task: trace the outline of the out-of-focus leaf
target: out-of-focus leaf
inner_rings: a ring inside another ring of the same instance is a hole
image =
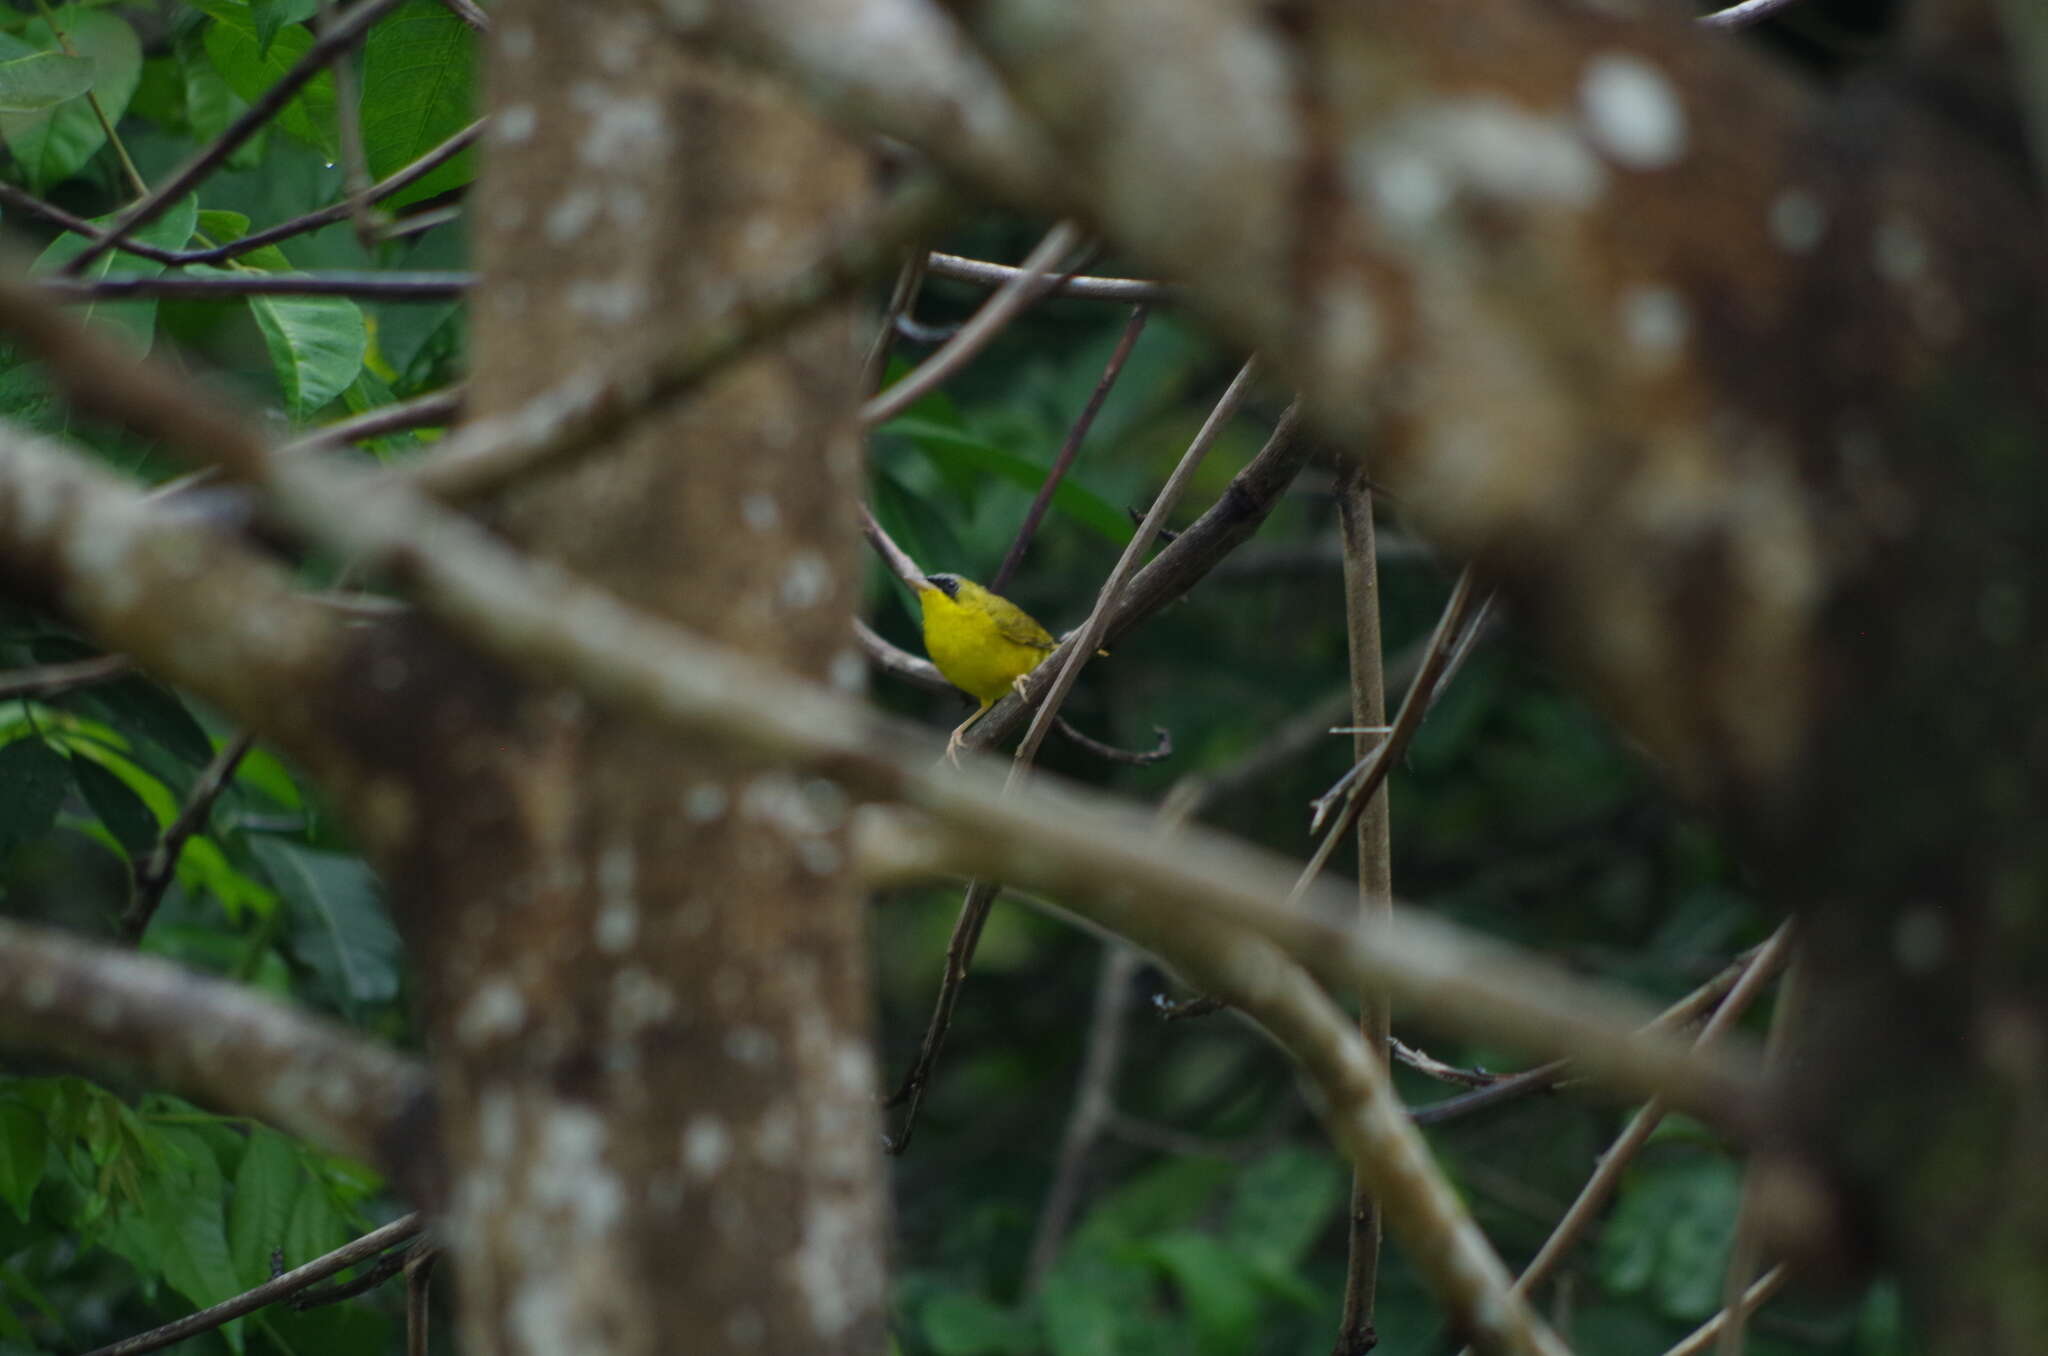
[[[473,70],[477,35],[439,0],[413,0],[376,25],[364,43],[362,144],[371,175],[380,180],[405,167],[476,117]],[[468,149],[384,201],[392,209],[422,200],[469,182],[475,175],[474,147]]]
[[[130,859],[139,859],[150,851],[159,836],[160,826],[157,817],[125,781],[93,758],[79,752],[69,759],[71,771],[82,796]]]
[[[1293,1144],[1271,1151],[1249,1165],[1236,1181],[1222,1231],[1231,1248],[1277,1273],[1298,1265],[1346,1197],[1348,1180],[1331,1155]]]
[[[0,1103],[0,1196],[11,1206],[22,1223],[27,1224],[34,1192],[43,1179],[48,1159],[48,1133],[45,1119],[28,1106],[13,1102]]]
[[[1144,1253],[1175,1280],[1180,1299],[1192,1319],[1198,1351],[1204,1356],[1237,1356],[1251,1350],[1259,1319],[1259,1290],[1246,1259],[1209,1234],[1184,1229],[1162,1236],[1145,1246]]]
[[[196,1307],[206,1307],[241,1291],[230,1254],[224,1222],[227,1188],[215,1152],[203,1137],[184,1127],[161,1127],[154,1133],[165,1151],[165,1168],[143,1196],[142,1212],[157,1242],[163,1278]],[[239,1321],[220,1330],[232,1349],[242,1350],[243,1336]]]
[[[92,86],[95,70],[94,62],[88,58],[70,56],[58,51],[46,51],[0,61],[0,113],[37,113],[63,101],[83,94]]]
[[[296,1198],[307,1188],[294,1146],[283,1136],[263,1128],[251,1133],[236,1173],[234,1197],[229,1210],[228,1235],[234,1270],[243,1287],[254,1287],[270,1278],[271,1252],[283,1248]]]
[[[153,343],[157,305],[155,298],[119,300],[94,299],[68,311],[81,320],[110,326],[145,353]],[[183,248],[189,241],[197,218],[197,198],[188,196],[153,222],[132,233],[135,241],[165,249]],[[112,276],[156,277],[164,271],[164,264],[117,250],[98,256],[83,274],[94,281]],[[85,250],[89,241],[69,231],[51,242],[31,266],[31,273],[56,273]],[[92,221],[95,226],[108,227],[119,217],[116,213]]]
[[[1646,1159],[1629,1174],[1615,1209],[1600,1239],[1600,1275],[1607,1290],[1620,1295],[1646,1293],[1664,1317],[1697,1323],[1717,1308],[1740,1189],[1739,1173],[1732,1163],[1719,1155],[1691,1152]]]
[[[1035,492],[1047,477],[1048,467],[1011,453],[965,430],[949,427],[929,421],[905,417],[889,422],[884,431],[908,437],[927,457],[956,469],[998,477]],[[1127,516],[1103,497],[1077,483],[1070,473],[1054,491],[1052,506],[1118,544],[1129,542],[1134,530]]]
[[[279,31],[267,47],[261,42],[252,15],[219,11],[204,38],[205,51],[226,84],[242,99],[252,103],[295,66],[315,42],[313,36],[303,25],[290,25]],[[316,148],[331,159],[339,154],[333,74],[324,71],[302,87],[281,112],[275,124],[288,135]]]
[[[0,131],[31,189],[39,192],[78,173],[105,143],[106,133],[92,104],[95,100],[111,124],[119,124],[142,74],[141,42],[126,21],[108,10],[66,5],[30,19],[17,36],[0,35],[0,58],[18,58],[38,52],[63,53],[68,43],[72,55],[92,63],[91,101],[82,93],[37,111],[0,114]],[[50,26],[53,21],[65,36],[61,42]]]
[[[322,979],[331,994],[345,1008],[391,1000],[398,993],[399,940],[381,904],[372,872],[358,857],[307,848],[273,838],[255,838],[252,849],[291,910],[290,940],[293,951]]]
[[[19,738],[0,748],[0,860],[21,844],[47,834],[68,790],[71,781],[69,761],[38,737]]]
[[[937,1356],[1026,1356],[1037,1346],[1034,1325],[1016,1312],[995,1304],[978,1295],[961,1291],[943,1291],[929,1299],[919,1312],[926,1337]]]

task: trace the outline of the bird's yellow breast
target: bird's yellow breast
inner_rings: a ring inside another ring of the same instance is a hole
[[[948,681],[987,704],[1007,695],[1016,679],[1030,673],[1047,655],[1051,639],[1048,635],[1044,646],[1020,643],[1007,637],[988,608],[975,605],[972,599],[957,602],[936,589],[920,590],[925,645],[931,660]]]

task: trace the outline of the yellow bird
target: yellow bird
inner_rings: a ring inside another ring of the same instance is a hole
[[[1021,608],[973,582],[951,573],[928,575],[914,585],[921,604],[924,642],[930,659],[949,682],[979,700],[979,708],[951,734],[947,747],[947,759],[956,763],[964,733],[1054,650],[1056,639]]]

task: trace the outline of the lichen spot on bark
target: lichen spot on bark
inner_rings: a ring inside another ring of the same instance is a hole
[[[1688,118],[1678,92],[1669,77],[1653,63],[1637,54],[1611,51],[1597,54],[1588,62],[1580,80],[1579,103],[1581,119],[1590,141],[1612,160],[1631,170],[1652,171],[1672,168],[1684,158],[1689,144]]]

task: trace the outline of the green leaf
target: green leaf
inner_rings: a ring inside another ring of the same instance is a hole
[[[473,66],[477,39],[466,24],[438,0],[413,0],[373,27],[365,43],[363,62],[362,131],[365,157],[372,176],[381,180],[410,163],[476,118]],[[476,172],[473,146],[383,202],[391,208],[425,199],[472,181]]]
[[[142,1214],[157,1245],[161,1272],[167,1283],[197,1307],[206,1307],[241,1291],[228,1246],[223,1216],[227,1187],[213,1149],[201,1135],[179,1126],[156,1128],[154,1136],[164,1150],[165,1166],[142,1196]],[[243,1348],[239,1323],[221,1330],[233,1349]]]
[[[1204,1356],[1234,1356],[1251,1350],[1259,1319],[1259,1290],[1244,1258],[1209,1234],[1181,1230],[1156,1240],[1143,1251],[1173,1278],[1195,1329],[1197,1350]]]
[[[153,342],[157,304],[155,299],[95,300],[67,310],[70,315],[87,321],[109,326],[145,353]],[[187,196],[153,222],[132,233],[136,241],[166,249],[182,248],[189,243],[198,216],[197,197]],[[164,264],[117,250],[100,255],[85,271],[84,277],[97,280],[111,276],[155,277],[164,271]],[[68,232],[51,241],[31,267],[31,273],[56,273],[85,250],[88,243],[84,237]],[[93,220],[94,226],[109,226],[119,217],[116,213]]]
[[[1600,1239],[1600,1272],[1603,1286],[1618,1295],[1646,1293],[1663,1317],[1697,1323],[1717,1308],[1740,1192],[1740,1175],[1733,1162],[1699,1151],[1644,1160],[1627,1176],[1622,1194]]]
[[[48,51],[0,61],[0,113],[37,113],[86,92],[93,84],[95,67],[91,58],[68,56],[60,51]]]
[[[211,738],[172,691],[137,674],[75,690],[56,699],[53,704],[68,710],[97,715],[125,734],[144,736],[192,767],[204,767],[215,754]],[[61,635],[37,638],[30,651],[39,663],[64,663],[97,656],[101,651]]]
[[[38,737],[30,736],[13,741],[0,750],[0,859],[24,843],[48,833],[71,783],[69,761]]]
[[[228,1217],[228,1234],[235,1273],[242,1287],[253,1287],[269,1279],[271,1252],[284,1249],[294,1204],[304,1190],[322,1191],[317,1185],[308,1186],[299,1167],[297,1151],[289,1140],[273,1131],[259,1128],[252,1132],[236,1173],[234,1195]]]
[[[1250,1257],[1274,1273],[1297,1267],[1347,1196],[1348,1179],[1330,1154],[1291,1144],[1268,1152],[1242,1172],[1235,1183],[1223,1233],[1233,1250]]]
[[[314,43],[313,35],[302,25],[286,26],[266,48],[260,39],[252,16],[221,11],[207,29],[204,42],[208,57],[227,85],[241,98],[252,103],[296,65]],[[330,159],[339,154],[334,83],[331,72],[323,71],[286,104],[275,124],[287,134],[319,150]]]
[[[995,476],[1036,492],[1047,476],[1048,467],[1004,450],[970,432],[921,419],[899,418],[884,426],[885,431],[906,436],[931,460],[945,470]],[[1126,514],[1099,495],[1074,482],[1071,475],[1063,479],[1053,494],[1052,506],[1118,544],[1128,543],[1134,530]]]
[[[940,1292],[925,1303],[920,1312],[924,1332],[936,1356],[1026,1356],[1036,1348],[1035,1328],[1025,1317],[972,1293],[952,1290]]]
[[[250,309],[264,337],[288,412],[296,420],[304,420],[334,399],[355,380],[367,349],[367,332],[361,310],[353,300],[340,297],[251,296]]]
[[[331,995],[345,1008],[391,1000],[398,992],[400,942],[379,900],[374,876],[358,857],[310,849],[274,838],[253,838],[251,847],[291,910],[290,941],[293,952],[324,981]]]
[[[303,21],[311,17],[318,9],[320,0],[250,0],[249,13],[253,21],[261,52],[267,53],[277,35],[286,25]]]
[[[197,216],[196,230],[219,245],[241,239],[248,231],[251,221],[246,214],[236,211],[220,209],[202,209]]]
[[[284,1241],[286,1267],[296,1267],[323,1255],[346,1243],[351,1235],[346,1221],[323,1186],[316,1182],[296,1195],[287,1224]]]
[[[142,48],[132,27],[108,10],[65,5],[51,14],[76,56],[93,63],[92,101],[82,93],[38,112],[0,114],[0,131],[31,189],[39,192],[78,173],[105,143],[106,135],[92,104],[95,100],[111,125],[119,123],[140,79]],[[0,47],[0,56],[13,57],[35,52],[62,52],[65,46],[40,15],[26,23],[19,38],[9,37]]]
[[[27,1106],[10,1102],[0,1104],[0,1192],[24,1224],[28,1222],[32,1198],[45,1173],[48,1159],[49,1136],[46,1119]]]
[[[157,817],[123,779],[94,759],[81,753],[68,759],[73,776],[84,799],[132,861],[148,855],[159,837],[160,827]]]

